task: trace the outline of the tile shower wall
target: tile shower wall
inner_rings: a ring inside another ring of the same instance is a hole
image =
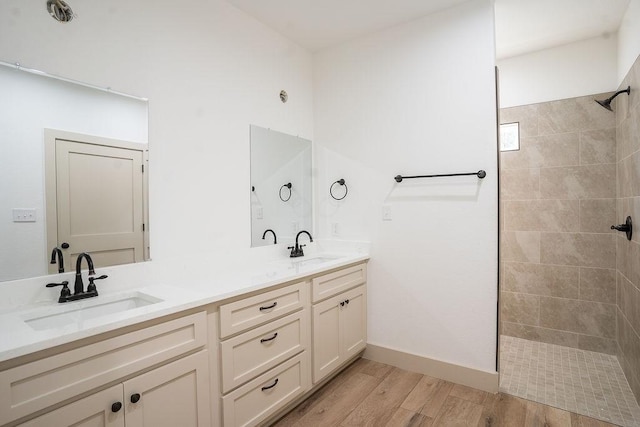
[[[631,216],[635,226],[632,241],[628,241],[623,233],[617,233],[616,239],[617,253],[617,314],[618,358],[636,398],[640,401],[640,59],[637,59],[621,85],[621,89],[631,85],[631,95],[623,94],[616,98],[614,107],[616,111],[617,129],[617,213],[616,224],[623,223],[627,216]]]
[[[501,333],[509,336],[612,354],[616,354],[616,236],[609,228],[616,220],[616,116],[596,104],[593,98],[609,96],[604,94],[501,109],[501,123],[520,122],[520,150],[501,153]]]

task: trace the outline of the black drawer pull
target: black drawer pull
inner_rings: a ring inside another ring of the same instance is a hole
[[[259,310],[262,311],[269,310],[275,307],[276,307],[277,303],[278,302],[274,302],[272,305],[264,307],[260,307]]]
[[[115,413],[119,412],[122,407],[122,403],[118,401],[118,402],[113,403],[111,407],[112,412]]]
[[[262,343],[263,343],[271,341],[275,339],[278,335],[277,331],[272,337],[268,338],[264,338],[259,341]]]
[[[140,400],[141,396],[139,393],[135,393],[131,395],[130,398],[131,403],[136,403]]]
[[[276,378],[273,384],[269,386],[265,386],[260,389],[263,391],[265,391],[271,389],[277,385],[278,383],[278,379]]]
[[[345,303],[345,301],[341,301],[343,302],[340,302],[340,306],[343,307],[344,307]]]
[[[346,299],[345,302],[347,305],[348,305],[350,301],[348,300],[350,299]]]

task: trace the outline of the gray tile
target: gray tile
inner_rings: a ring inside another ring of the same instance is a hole
[[[612,355],[522,339],[510,336],[500,336],[500,391],[520,397],[534,399],[539,402],[625,426],[640,426],[640,409],[635,400],[630,386],[616,357]],[[630,383],[635,382],[635,377],[630,377]]]
[[[632,86],[634,88],[640,87],[640,55],[634,63],[628,73],[626,77],[627,83],[628,86]],[[632,90],[629,96],[629,101],[628,103],[630,107],[636,107],[636,108],[640,106],[640,93],[636,90]],[[626,89],[626,85],[621,85],[620,89]]]
[[[578,348],[585,350],[602,353],[614,355],[616,354],[616,340],[586,335],[578,335]]]
[[[580,151],[579,136],[577,132],[548,135],[536,137],[521,137],[520,150],[505,152],[502,153],[502,168],[506,169],[523,168],[531,168],[565,166],[574,166],[579,164]]]
[[[539,264],[515,263],[510,262],[504,264],[504,290],[538,295],[563,297],[568,298],[578,298],[579,268],[575,267],[549,265]]]
[[[611,233],[611,225],[615,223],[616,217],[616,199],[596,199],[580,200],[580,231],[594,233]]]
[[[540,232],[512,232],[506,231],[501,234],[501,257],[503,261],[525,262],[540,263]]]
[[[622,313],[635,331],[640,331],[640,292],[637,287],[632,284],[623,274],[618,273],[619,292],[620,291],[618,308],[620,309]]]
[[[539,198],[540,178],[540,171],[537,169],[516,169],[506,170],[501,170],[500,177],[500,186],[501,198],[504,200],[526,200]]]
[[[631,181],[631,192],[630,196],[635,197],[640,196],[640,151],[636,151],[631,155],[629,156],[628,161],[629,173],[629,177]],[[638,138],[640,141],[640,136]]]
[[[616,310],[615,305],[586,301],[574,300],[551,297],[540,297],[540,326],[552,329],[559,329],[582,334],[614,339],[616,335],[616,319],[615,314]]]
[[[540,245],[541,263],[548,264],[568,265],[603,268],[614,268],[616,264],[616,255],[615,236],[610,234],[589,234],[567,233],[541,233],[540,240]]]
[[[637,151],[640,147],[640,118],[638,112],[639,111],[638,107],[635,107],[630,113],[620,124],[616,129],[617,143],[617,159],[620,160],[625,158]]]
[[[629,197],[625,198],[618,199],[617,217],[613,224],[620,224],[625,222],[627,216],[631,216],[633,220],[634,219],[640,219],[640,197]],[[632,240],[636,242],[640,242],[640,232],[638,233],[633,233]]]
[[[633,197],[632,180],[632,173],[631,168],[633,167],[631,157],[626,157],[628,158],[624,159],[617,164],[617,170],[616,185],[617,197]]]
[[[570,167],[544,168],[540,169],[539,182],[539,198],[548,199],[581,199],[616,198],[616,164],[597,165]]]
[[[520,124],[519,129],[521,138],[524,137],[538,136],[538,122],[537,111],[538,107],[535,103],[531,105],[519,106],[516,107],[504,108],[500,110],[500,124],[517,122]]]
[[[578,334],[570,332],[545,328],[529,325],[507,322],[502,322],[503,324],[502,334],[529,340],[577,348],[578,346]]]
[[[578,231],[580,220],[579,200],[527,200],[525,201],[505,201],[504,216],[505,225],[505,230],[524,231]]]
[[[539,316],[540,304],[540,300],[539,296],[510,292],[501,292],[501,319],[507,322],[520,323],[524,324],[537,325]]]
[[[617,269],[632,283],[637,287],[640,287],[640,261],[640,244],[634,241],[628,241],[623,233],[621,235],[616,236],[617,251]]]
[[[616,270],[612,269],[604,269],[580,267],[579,294],[579,299],[614,304],[616,303]]]
[[[540,135],[550,134],[564,132],[572,132],[615,127],[615,114],[612,114],[594,102],[594,97],[598,97],[602,95],[596,95],[549,102],[539,104],[538,109],[538,127]]]
[[[599,164],[616,163],[616,128],[610,128],[608,129],[600,129],[580,132],[580,164],[584,165]]]

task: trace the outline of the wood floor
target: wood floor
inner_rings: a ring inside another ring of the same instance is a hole
[[[547,427],[605,427],[614,425],[501,393],[493,395],[489,393],[364,359],[360,359],[276,423],[273,427],[304,426],[422,426],[426,427],[457,426],[490,427],[506,426]]]

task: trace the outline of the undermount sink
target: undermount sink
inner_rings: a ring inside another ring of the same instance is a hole
[[[45,310],[41,310],[28,314],[23,317],[23,321],[33,329],[39,331],[60,328],[71,324],[75,324],[97,318],[127,311],[164,301],[163,300],[140,292],[135,292],[122,295],[103,297],[99,296],[90,301],[84,300],[85,301],[67,303]]]
[[[340,258],[339,256],[316,256],[318,257],[313,257],[306,259],[302,259],[293,261],[294,264],[299,267],[304,267],[313,266],[324,263],[334,261]]]

